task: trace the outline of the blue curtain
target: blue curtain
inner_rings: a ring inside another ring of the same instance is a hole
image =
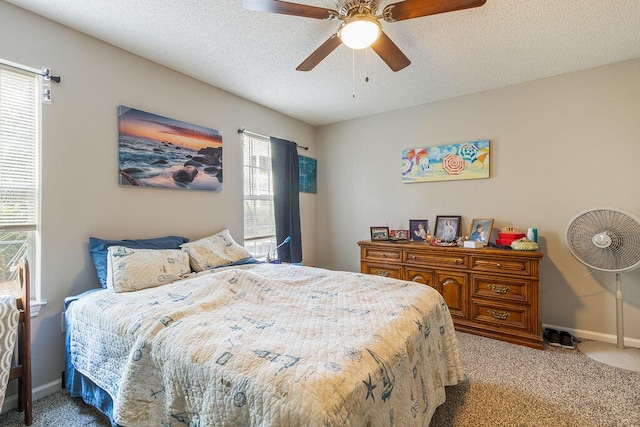
[[[283,262],[302,263],[302,254],[299,197],[299,161],[296,143],[276,138],[271,136],[272,164],[276,236],[278,244],[282,242],[289,236],[292,240],[278,249],[278,257]]]

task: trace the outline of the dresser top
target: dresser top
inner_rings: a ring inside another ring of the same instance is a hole
[[[357,242],[359,246],[375,247],[381,249],[392,249],[430,251],[444,253],[449,252],[453,252],[462,254],[500,256],[506,256],[526,258],[541,258],[545,255],[540,251],[528,251],[494,248],[489,247],[477,248],[471,248],[443,246],[437,246],[421,242],[405,241],[400,242],[386,241],[378,241],[365,240]]]

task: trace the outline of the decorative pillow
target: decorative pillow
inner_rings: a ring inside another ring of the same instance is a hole
[[[191,242],[183,244],[180,247],[188,253],[192,269],[196,272],[202,271],[225,265],[251,257],[251,255],[246,249],[235,242],[227,229],[215,234],[215,235]]]
[[[135,291],[167,284],[185,277],[191,273],[188,254],[184,251],[173,249],[134,249],[121,246],[112,246],[108,248],[107,263],[107,288],[116,293]]]
[[[97,273],[98,278],[103,288],[107,287],[106,283],[107,275],[107,251],[110,246],[122,246],[130,248],[145,249],[179,249],[180,245],[189,241],[187,238],[178,236],[168,236],[164,237],[147,239],[140,239],[134,240],[130,239],[120,240],[106,240],[93,237],[89,237],[90,251]]]

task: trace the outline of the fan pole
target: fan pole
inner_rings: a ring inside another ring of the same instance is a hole
[[[624,325],[623,318],[623,295],[621,281],[621,273],[616,273],[616,311],[617,333],[617,347],[620,349],[624,349]]]

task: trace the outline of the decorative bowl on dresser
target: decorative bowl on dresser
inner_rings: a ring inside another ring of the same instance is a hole
[[[403,243],[360,241],[361,261],[361,272],[421,283],[435,288],[445,299],[457,330],[540,349],[544,349],[539,318],[539,262],[543,255],[540,251],[522,251],[488,248],[473,249],[458,247],[441,247],[420,243]]]

